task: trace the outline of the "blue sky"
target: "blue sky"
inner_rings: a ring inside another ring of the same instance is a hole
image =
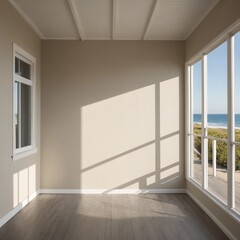
[[[227,114],[227,43],[225,42],[217,48],[208,54],[208,61],[207,63],[208,69],[207,73],[208,77],[208,85],[207,83],[208,91],[208,114]],[[240,31],[235,38],[235,113],[240,114]],[[193,79],[194,83],[193,87],[194,101],[194,113],[201,113],[201,62],[196,62],[193,67]]]

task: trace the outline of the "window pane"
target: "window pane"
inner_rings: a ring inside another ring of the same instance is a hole
[[[202,98],[202,84],[201,86],[202,80],[202,67],[201,60],[193,65],[193,107],[193,116],[194,126],[193,124],[194,130],[193,128],[194,133],[201,134],[201,130],[202,112],[202,102],[201,104]]]
[[[208,190],[225,203],[227,203],[227,143],[223,142],[215,141],[215,144],[211,139],[208,144],[208,156],[209,160],[208,169]],[[215,159],[216,161],[216,166],[214,163]]]
[[[16,142],[16,149],[20,148],[19,147],[19,123],[20,125],[19,117],[19,88],[20,84],[17,82],[15,82],[14,85],[14,93],[15,97],[14,102],[14,127]]]
[[[227,42],[226,41],[207,55],[207,100],[208,116],[208,135],[214,137],[223,139],[227,139],[227,126],[228,122],[227,107]],[[209,191],[225,203],[227,203],[227,143],[214,140],[208,140],[208,187]]]
[[[20,75],[20,59],[16,57],[15,58],[15,73],[19,75]]]
[[[235,47],[234,51],[235,61],[235,127],[236,141],[240,142],[240,32],[235,35]]]
[[[21,83],[15,82],[14,90],[15,92],[15,105],[14,107],[15,111],[14,116],[15,114],[15,120],[14,118],[15,124],[16,147],[16,149],[23,147],[30,146],[31,144],[31,87],[27,85]]]
[[[208,101],[208,135],[213,136],[218,138],[222,138],[227,139],[227,122],[228,118],[227,117],[227,43],[225,42],[207,55],[207,83],[208,93],[207,97]]]
[[[235,148],[236,167],[235,174],[235,208],[240,214],[240,146],[238,145],[236,145]]]
[[[15,72],[16,74],[28,79],[31,79],[31,68],[30,64],[27,63],[16,57],[15,60]]]
[[[194,140],[193,159],[193,169],[192,178],[196,180],[201,186],[202,184],[202,176],[203,176],[202,172],[202,168],[201,151],[201,137],[198,137],[194,136]]]
[[[31,145],[31,87],[27,85],[23,84],[21,84],[21,147],[23,147]]]
[[[235,91],[234,95],[235,113],[235,140],[236,142],[240,142],[240,32],[235,35],[234,41],[235,40],[234,50],[234,54],[235,60],[234,58],[235,66]],[[240,146],[236,144],[235,149],[235,208],[240,214]]]

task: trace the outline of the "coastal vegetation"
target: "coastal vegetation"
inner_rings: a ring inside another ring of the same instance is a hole
[[[216,157],[217,165],[226,168],[227,166],[227,143],[218,141],[216,143]],[[223,139],[227,139],[227,129],[219,128],[208,128],[208,134],[209,136]],[[240,170],[240,146],[236,146],[235,149],[235,166],[236,170]],[[201,138],[199,137],[195,137],[194,142],[194,146],[196,150],[200,153],[201,153]],[[208,158],[209,162],[212,162],[212,140],[208,140]],[[194,133],[199,134],[201,134],[202,129],[200,124],[194,124]],[[236,142],[240,142],[240,129],[236,129],[238,130],[235,130],[235,140]]]

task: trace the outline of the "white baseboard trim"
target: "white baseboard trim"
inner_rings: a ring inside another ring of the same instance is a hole
[[[36,191],[27,198],[20,203],[14,208],[9,212],[1,218],[0,219],[0,228],[6,223],[15,215],[29,203],[38,195],[40,191]]]
[[[237,240],[237,238],[224,226],[218,218],[216,218],[214,214],[204,205],[189,191],[186,188],[186,193],[196,202],[209,217],[213,220],[226,235],[232,240]]]
[[[115,189],[111,190],[107,189],[41,189],[40,192],[42,194],[132,194],[151,193],[186,193],[186,190],[184,189]]]

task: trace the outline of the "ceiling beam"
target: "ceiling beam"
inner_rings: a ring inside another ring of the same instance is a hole
[[[15,8],[18,12],[23,18],[31,27],[39,37],[41,39],[45,39],[45,36],[44,35],[40,30],[30,18],[19,6],[15,1],[11,0],[8,1],[15,7]]]
[[[71,10],[72,15],[76,25],[80,39],[83,41],[86,39],[85,36],[82,24],[78,13],[76,5],[75,0],[68,0],[69,5]]]
[[[199,25],[207,16],[210,12],[219,2],[220,1],[217,0],[213,1],[205,12],[198,20],[193,26],[188,32],[183,40],[186,40],[193,32]]]
[[[154,7],[153,5],[152,11],[149,18],[145,31],[143,35],[143,39],[142,37],[143,40],[147,40],[148,35],[152,25],[154,21],[155,16],[156,16],[159,4],[159,1],[157,0],[155,0]]]
[[[113,11],[112,18],[113,16],[112,27],[112,40],[116,40],[116,36],[117,20],[117,0],[113,0]]]

